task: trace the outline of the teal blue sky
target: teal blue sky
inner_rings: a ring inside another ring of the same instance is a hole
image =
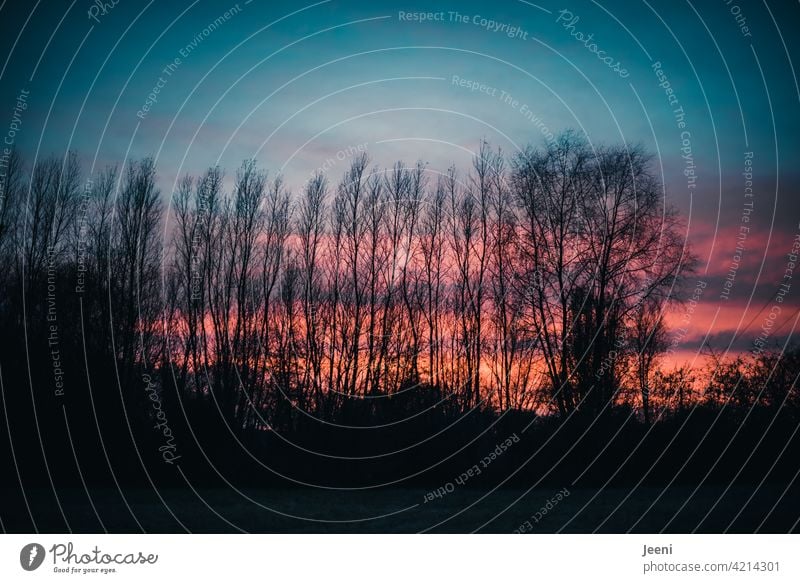
[[[798,94],[790,64],[793,14],[755,4],[742,8],[751,37],[745,37],[724,1],[693,6],[687,3],[583,2],[530,4],[522,1],[419,3],[333,1],[307,5],[294,2],[119,2],[94,20],[86,16],[93,3],[39,3],[34,10],[3,6],[4,45],[8,45],[28,19],[3,72],[3,101],[11,104],[16,90],[29,89],[31,102],[18,143],[50,153],[70,146],[100,164],[156,152],[165,171],[184,160],[185,169],[195,171],[218,160],[228,167],[253,154],[268,168],[282,168],[289,178],[313,168],[341,148],[366,142],[378,162],[421,157],[436,166],[461,161],[481,136],[508,150],[543,139],[543,130],[502,99],[503,91],[529,109],[552,133],[575,127],[594,142],[642,142],[671,163],[681,143],[670,106],[650,65],[660,62],[685,112],[704,186],[717,187],[716,167],[739,166],[743,150],[760,150],[760,165],[774,165],[775,138],[786,161],[797,158]],[[593,35],[597,46],[631,73],[623,80],[557,21],[565,8],[579,18],[571,32]],[[182,59],[143,120],[136,116],[174,58]],[[512,38],[479,25],[483,18],[520,28],[527,38]],[[445,20],[419,23],[402,20],[401,13],[438,12]],[[496,89],[494,96],[452,84],[453,76]],[[443,142],[407,141],[376,144],[410,137]],[[452,21],[454,11],[466,17],[467,22]],[[214,31],[203,34],[220,17]]]

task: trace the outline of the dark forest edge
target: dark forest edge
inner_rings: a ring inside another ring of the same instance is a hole
[[[445,483],[480,461],[509,439],[513,441],[472,484],[590,483],[775,481],[789,484],[796,470],[781,461],[797,459],[799,350],[758,350],[722,360],[710,354],[702,368],[669,369],[659,364],[675,347],[663,317],[691,295],[696,260],[684,243],[682,217],[666,203],[649,154],[641,148],[606,146],[592,149],[569,131],[551,143],[507,156],[483,142],[468,172],[431,173],[423,163],[372,169],[367,155],[357,155],[337,184],[318,172],[293,196],[280,177],[271,179],[250,160],[241,164],[229,189],[220,167],[180,179],[168,202],[158,188],[155,162],[147,158],[85,177],[76,153],[40,161],[30,170],[16,151],[5,158],[0,211],[0,308],[3,409],[2,449],[29,483],[125,482],[198,483],[225,486],[226,480],[264,485],[361,486]]]

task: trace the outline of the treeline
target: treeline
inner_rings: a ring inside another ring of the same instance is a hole
[[[469,171],[432,172],[422,163],[374,168],[365,154],[356,155],[339,181],[318,173],[293,195],[279,176],[271,178],[252,161],[244,161],[227,189],[224,171],[214,166],[199,176],[183,176],[173,193],[160,192],[153,159],[143,159],[85,177],[74,152],[27,166],[15,151],[4,158],[0,209],[0,310],[5,408],[41,442],[44,428],[63,425],[76,399],[87,414],[75,432],[116,434],[119,441],[152,440],[154,447],[178,449],[161,429],[181,425],[184,438],[211,426],[222,427],[235,439],[259,439],[270,429],[281,435],[306,433],[324,441],[315,427],[330,425],[354,429],[408,422],[408,444],[414,444],[431,415],[449,422],[477,411],[486,424],[510,411],[520,418],[596,418],[612,412],[630,412],[636,422],[680,416],[697,404],[746,412],[752,406],[796,411],[797,352],[718,364],[701,384],[691,370],[662,371],[657,363],[670,344],[663,317],[679,300],[696,261],[684,243],[681,217],[667,203],[648,154],[641,148],[606,146],[592,148],[569,131],[541,148],[530,147],[509,157],[482,142]]]
[[[150,158],[83,178],[76,154],[40,161],[28,175],[15,152],[5,160],[0,226],[4,294],[3,319],[24,328],[31,341],[43,336],[56,347],[59,319],[81,299],[83,335],[89,359],[111,361],[124,391],[144,374],[167,369],[181,397],[213,396],[224,414],[240,428],[280,425],[293,407],[329,418],[353,401],[426,388],[440,404],[463,412],[475,407],[534,410],[540,413],[596,412],[626,401],[650,418],[652,384],[682,386],[678,379],[656,371],[655,362],[669,344],[663,316],[682,295],[682,283],[695,264],[683,240],[679,215],[667,203],[644,150],[617,146],[593,149],[569,132],[542,148],[529,148],[508,159],[483,142],[468,173],[434,174],[422,162],[410,167],[399,162],[387,170],[370,167],[367,154],[358,154],[337,184],[318,173],[293,197],[279,176],[272,180],[250,160],[237,170],[231,192],[224,189],[224,172],[215,166],[199,177],[185,176],[169,198],[158,191],[155,165]]]

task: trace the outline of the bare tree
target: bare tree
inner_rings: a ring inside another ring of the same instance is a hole
[[[28,193],[23,205],[16,235],[17,243],[22,259],[20,267],[24,273],[22,280],[29,289],[41,283],[48,266],[55,266],[63,259],[69,244],[68,239],[77,210],[80,176],[80,170],[77,155],[71,151],[63,160],[54,157],[39,162],[32,171]]]
[[[572,410],[580,403],[597,414],[612,402],[618,383],[613,366],[600,376],[596,372],[608,362],[614,343],[631,311],[645,299],[665,298],[676,281],[683,257],[676,213],[661,202],[659,184],[651,172],[649,159],[639,148],[601,147],[591,151],[584,142],[571,133],[566,133],[543,151],[529,150],[517,157],[514,180],[525,217],[524,244],[530,290],[530,320],[539,339],[554,395],[562,415]]]
[[[349,171],[345,175],[339,185],[337,195],[337,205],[342,213],[344,233],[342,240],[344,266],[348,275],[341,290],[344,301],[340,304],[343,310],[341,322],[342,326],[343,370],[343,386],[346,394],[352,396],[356,395],[361,371],[359,364],[360,346],[364,323],[365,297],[368,283],[362,275],[362,263],[365,258],[364,248],[366,243],[367,223],[364,216],[367,196],[366,190],[368,158],[365,154],[361,154],[352,161]]]
[[[305,356],[307,360],[303,381],[312,393],[316,410],[322,406],[322,363],[324,338],[321,322],[320,305],[323,301],[322,276],[319,261],[323,246],[325,207],[325,200],[327,193],[327,182],[323,173],[317,173],[306,185],[300,205],[298,223],[298,231],[300,242],[299,262],[302,273],[303,298],[302,307],[305,330]]]
[[[134,370],[141,365],[152,366],[160,360],[161,344],[157,335],[159,324],[160,300],[160,271],[162,252],[160,233],[162,207],[156,181],[156,171],[153,159],[146,158],[129,165],[124,175],[115,205],[111,233],[112,244],[108,278],[110,289],[112,340],[117,357],[120,379],[124,387],[139,380]]]
[[[442,348],[442,316],[445,279],[445,259],[446,255],[444,226],[445,222],[446,180],[440,176],[432,197],[421,220],[420,239],[420,247],[423,260],[424,317],[428,333],[428,355],[429,381],[435,388],[442,388],[443,353]]]
[[[580,242],[583,236],[582,218],[579,210],[586,200],[589,180],[589,153],[584,145],[571,134],[566,134],[543,150],[527,149],[518,155],[514,162],[513,185],[524,219],[521,223],[522,238],[521,245],[525,267],[522,280],[529,306],[526,315],[542,352],[542,358],[550,381],[551,396],[563,416],[574,409],[577,403],[573,375],[574,353],[570,343],[574,300],[584,282],[586,263],[580,252]]]

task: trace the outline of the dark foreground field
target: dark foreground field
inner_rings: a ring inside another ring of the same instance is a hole
[[[11,495],[4,495],[1,516],[5,532],[142,532],[177,532],[346,533],[481,532],[510,533],[521,527],[528,532],[607,533],[638,532],[796,532],[800,515],[800,497],[797,491],[766,485],[757,490],[748,486],[732,486],[726,493],[722,487],[686,488],[592,489],[568,488],[569,496],[559,495],[559,489],[482,491],[462,487],[426,503],[426,489],[405,489],[354,491],[262,489],[243,489],[240,494],[230,490],[214,489],[191,490],[163,489],[158,492],[136,489],[125,491],[125,502],[116,489],[92,490],[91,501],[82,489],[59,492],[61,506],[70,526],[66,526],[52,493],[41,490],[28,492],[28,504],[37,509],[35,526],[31,523],[23,499],[10,505]],[[551,500],[555,500],[537,522],[533,517]]]

